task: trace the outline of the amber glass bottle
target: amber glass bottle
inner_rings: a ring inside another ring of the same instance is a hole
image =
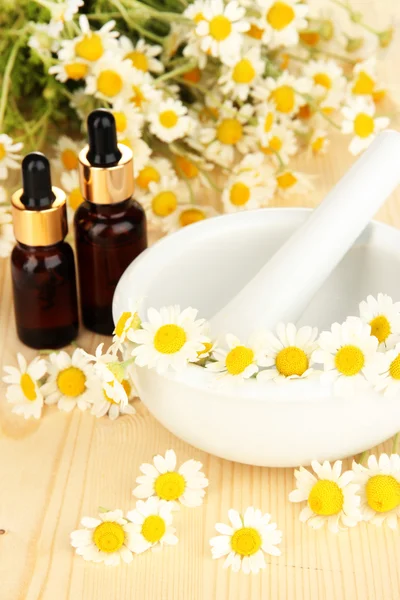
[[[65,194],[59,189],[51,186],[50,167],[47,158],[39,153],[30,153],[24,159],[22,165],[23,188],[13,195],[12,204],[14,231],[17,242],[11,256],[11,264],[17,334],[22,342],[35,349],[58,348],[67,345],[78,335],[78,313],[74,258],[70,245],[64,241],[67,231]]]
[[[89,114],[88,123],[89,145],[80,152],[80,177],[82,194],[85,200],[76,211],[74,224],[79,275],[81,308],[83,323],[89,329],[100,334],[111,335],[114,328],[112,313],[112,300],[117,283],[127,267],[147,246],[146,223],[145,214],[142,208],[132,197],[134,186],[133,175],[132,152],[128,147],[117,143],[114,115],[107,111],[100,109]]]

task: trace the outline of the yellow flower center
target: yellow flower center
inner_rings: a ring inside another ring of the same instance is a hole
[[[295,16],[295,12],[291,6],[283,2],[278,1],[273,4],[269,10],[266,17],[267,21],[274,30],[280,31],[286,27],[294,20]]]
[[[20,379],[20,383],[21,389],[25,397],[30,401],[34,401],[37,396],[36,391],[35,384],[30,375],[26,373],[23,373]]]
[[[118,523],[106,521],[98,525],[93,532],[93,542],[100,551],[108,553],[113,553],[118,551],[123,546],[125,539],[125,533],[122,526]]]
[[[313,79],[314,79],[315,84],[319,85],[327,89],[331,89],[332,85],[332,81],[330,77],[327,74],[323,73],[319,73],[314,75]]]
[[[200,12],[193,17],[193,21],[198,24],[200,21],[205,20],[205,19],[204,15]]]
[[[243,346],[237,346],[228,352],[226,359],[226,367],[229,374],[234,375],[238,375],[244,372],[247,367],[251,365],[254,359],[254,354],[253,350],[247,347]]]
[[[374,120],[371,116],[364,113],[359,113],[356,117],[354,121],[354,131],[358,136],[362,138],[366,138],[370,136],[374,131],[375,125]]]
[[[391,362],[390,366],[389,371],[391,377],[396,380],[400,380],[400,355],[399,355]]]
[[[375,336],[378,339],[379,343],[385,342],[388,337],[391,333],[391,327],[389,321],[384,315],[380,315],[376,317],[369,323],[371,327],[371,335]]]
[[[211,342],[202,343],[204,347],[203,350],[197,352],[198,357],[200,357],[203,355],[208,355],[211,350],[213,346],[213,343]]]
[[[125,114],[123,112],[113,111],[113,115],[115,119],[116,123],[116,128],[118,133],[121,133],[125,131],[127,127],[127,118]]]
[[[343,492],[336,482],[328,480],[319,480],[312,488],[308,498],[308,504],[312,511],[318,515],[325,516],[329,516],[337,514],[342,510],[344,502]]]
[[[274,122],[274,114],[271,112],[269,112],[266,116],[264,122],[264,132],[267,133],[270,131]]]
[[[196,67],[191,70],[186,72],[182,75],[182,79],[193,83],[197,83],[200,81],[201,77],[201,70],[197,67]]]
[[[274,102],[278,111],[284,113],[290,113],[294,109],[295,103],[295,94],[294,89],[290,86],[286,85],[282,85],[271,92],[270,97]]]
[[[365,362],[365,358],[363,352],[357,347],[353,345],[346,345],[341,348],[337,351],[335,358],[335,365],[337,370],[341,373],[346,376],[353,376],[359,373],[364,366]]]
[[[94,33],[92,33],[84,36],[82,40],[78,42],[75,46],[75,51],[76,55],[83,59],[90,61],[97,61],[103,54],[104,50],[102,40],[100,36]]]
[[[75,80],[79,80],[83,78],[87,75],[88,69],[88,65],[84,63],[75,62],[77,63],[70,63],[65,65],[65,71],[69,79]]]
[[[124,379],[120,382],[127,396],[128,400],[129,400],[131,395],[132,387],[130,383],[127,379]],[[103,389],[103,395],[106,400],[111,404],[119,404],[119,402],[117,402],[107,394],[104,388]],[[112,381],[108,384],[112,387],[114,387],[114,381]]]
[[[158,476],[155,482],[154,487],[156,493],[158,497],[164,500],[168,501],[177,500],[184,493],[186,485],[184,477],[180,474],[176,472],[168,472]]]
[[[380,90],[374,91],[372,95],[373,99],[374,102],[377,103],[381,102],[385,97],[386,95],[386,90],[382,89]]]
[[[60,158],[63,165],[65,169],[70,170],[75,170],[78,166],[78,157],[75,151],[71,149],[66,149],[61,152]]]
[[[152,203],[152,209],[155,215],[161,217],[165,217],[171,214],[176,210],[177,206],[177,200],[176,196],[173,192],[169,191],[163,191],[158,194],[153,198]]]
[[[133,85],[132,88],[132,92],[133,90],[134,94],[130,99],[131,102],[136,106],[140,108],[142,105],[146,100],[146,98],[142,91],[140,87],[138,86]]]
[[[278,137],[276,136],[274,136],[270,139],[269,144],[269,150],[272,152],[279,152],[281,149],[283,144],[282,140]]]
[[[166,110],[168,111],[164,111],[159,114],[159,120],[162,126],[169,129],[175,127],[178,121],[178,117],[175,111],[171,110]]]
[[[237,143],[241,140],[243,134],[242,125],[237,119],[233,118],[227,118],[222,120],[217,129],[217,137],[220,142],[227,145],[233,145]]]
[[[0,161],[4,159],[5,158],[7,153],[6,152],[4,145],[0,143]]]
[[[186,177],[190,179],[194,178],[198,175],[199,171],[198,167],[192,162],[183,156],[176,156],[176,164],[179,170],[181,170]]]
[[[74,188],[69,194],[68,199],[68,203],[71,208],[71,209],[75,211],[80,205],[83,201],[83,197],[79,188]]]
[[[249,187],[245,184],[241,182],[237,182],[232,185],[230,192],[230,202],[235,206],[243,206],[249,201],[250,197],[250,191]]]
[[[391,475],[378,474],[369,479],[366,485],[366,494],[368,506],[378,512],[386,512],[394,509],[398,507],[400,503],[400,482]]]
[[[209,24],[209,30],[210,34],[215,40],[219,42],[223,41],[230,35],[232,28],[231,23],[228,18],[222,15],[215,16],[217,17],[212,18]]]
[[[97,79],[97,88],[99,92],[108,97],[114,97],[120,93],[123,87],[123,81],[120,75],[116,72],[112,70],[105,70],[100,73]]]
[[[262,36],[263,36],[264,30],[260,28],[256,25],[252,23],[250,24],[250,28],[246,33],[246,34],[254,39],[261,40]]]
[[[160,327],[157,331],[154,337],[154,346],[157,351],[163,354],[173,354],[180,351],[186,342],[187,338],[185,330],[181,327],[175,324],[167,324]]]
[[[288,171],[277,176],[277,180],[278,186],[282,189],[288,189],[294,186],[297,182],[298,181],[296,177],[293,173]]]
[[[262,544],[262,540],[260,534],[256,529],[244,527],[234,532],[231,538],[231,547],[233,551],[242,556],[250,556],[254,554],[260,550]]]
[[[315,138],[312,143],[311,146],[314,153],[318,153],[322,151],[324,147],[325,143],[325,137],[321,136],[322,137]]]
[[[124,311],[126,312],[123,312],[118,320],[117,324],[115,328],[114,333],[119,337],[121,337],[124,332],[125,327],[128,320],[132,315],[132,313],[128,311]]]
[[[307,356],[303,350],[295,346],[288,346],[279,352],[276,357],[276,367],[279,373],[287,377],[294,375],[301,376],[308,369],[309,361]]]
[[[251,82],[254,78],[256,74],[254,67],[249,59],[243,58],[236,64],[233,70],[232,78],[236,83],[241,84],[247,84]]]
[[[320,36],[319,32],[315,31],[301,31],[303,32],[299,32],[299,36],[302,42],[303,42],[307,45],[313,47],[317,46],[320,41]]]
[[[59,390],[63,395],[71,397],[76,397],[82,395],[86,388],[86,377],[83,371],[77,367],[71,366],[59,372],[57,379],[57,385]]]
[[[192,209],[187,209],[181,212],[179,219],[180,227],[184,227],[194,223],[206,219],[206,215],[203,211],[199,209],[194,208]]]
[[[142,188],[147,190],[150,182],[156,182],[156,183],[160,181],[160,175],[158,171],[154,167],[150,166],[145,166],[140,172],[138,176],[136,181],[138,185]]]
[[[166,529],[165,521],[161,517],[157,515],[151,515],[145,519],[142,525],[141,533],[146,540],[150,543],[155,543],[161,540],[165,533]]]
[[[372,95],[375,87],[375,82],[366,72],[362,71],[358,75],[357,79],[352,89],[352,94],[363,95]]]
[[[126,59],[130,59],[132,63],[133,66],[137,69],[144,72],[148,72],[149,68],[149,66],[148,59],[146,55],[140,52],[136,51],[132,51],[125,56]]]

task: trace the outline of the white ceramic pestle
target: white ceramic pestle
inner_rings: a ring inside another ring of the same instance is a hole
[[[400,182],[400,133],[391,130],[380,133],[368,149],[337,184],[304,223],[235,297],[210,320],[212,334],[216,337],[233,331],[244,343],[251,333],[260,329],[273,329],[278,322],[296,322],[316,292],[351,247],[384,202]]]

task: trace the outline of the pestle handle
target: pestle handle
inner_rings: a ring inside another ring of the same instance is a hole
[[[231,301],[212,318],[210,324],[214,337],[232,332],[244,341],[255,331],[261,329],[273,329],[278,322],[296,322],[320,287],[357,239],[384,202],[400,182],[400,133],[390,130],[379,134],[367,150],[328,194],[306,221]]]

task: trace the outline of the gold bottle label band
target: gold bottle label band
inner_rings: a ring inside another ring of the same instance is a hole
[[[66,236],[68,232],[68,228],[66,208],[66,197],[64,192],[56,187],[52,188],[56,198],[51,208],[43,210],[29,210],[24,206],[20,200],[23,190],[21,189],[14,193],[12,197],[12,210],[14,234],[17,241],[28,246],[47,246],[55,244],[63,240]]]
[[[118,164],[112,167],[94,167],[87,161],[88,145],[79,153],[79,172],[81,192],[84,199],[96,204],[114,204],[130,198],[133,194],[134,188],[133,163],[133,158],[132,151],[126,146],[122,144],[118,144],[122,156]]]

